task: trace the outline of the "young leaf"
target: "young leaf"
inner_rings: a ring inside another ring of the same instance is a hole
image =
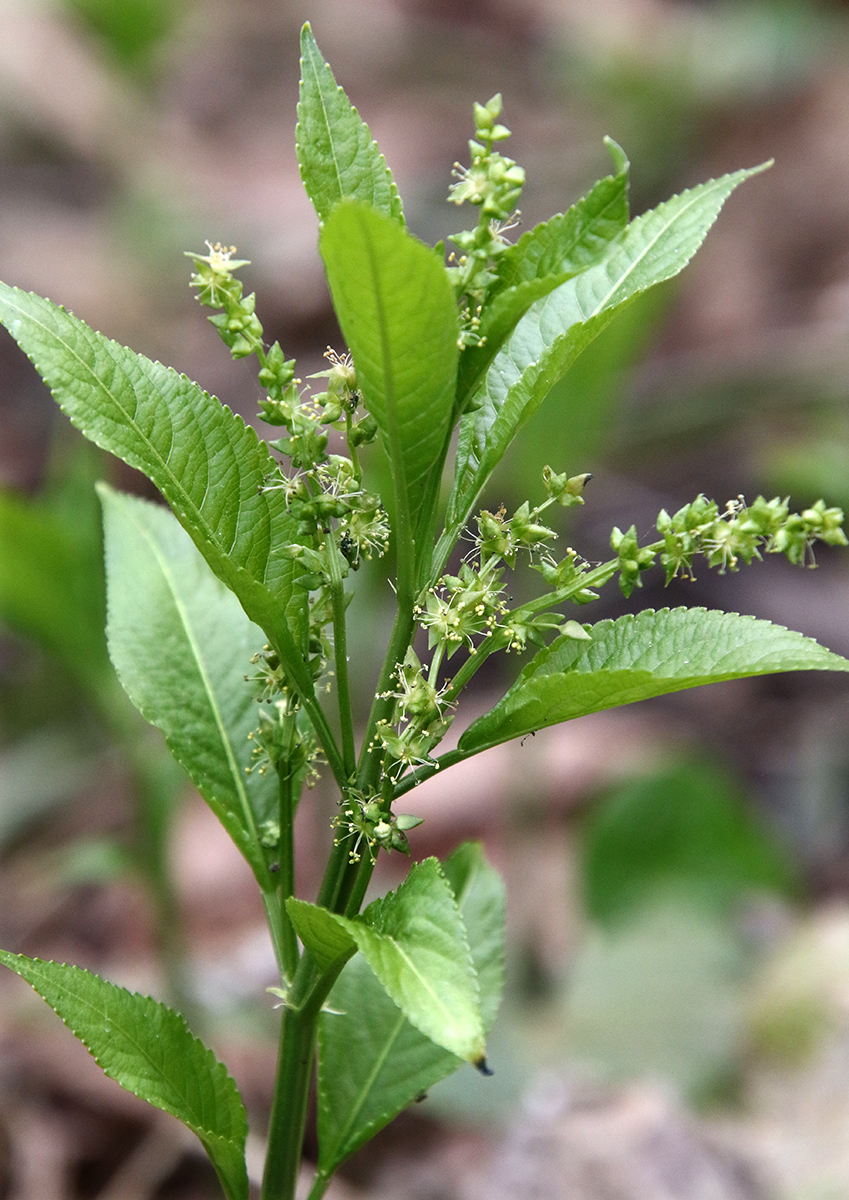
[[[333,300],[343,333],[351,350],[364,403],[377,422],[390,459],[393,480],[400,582],[413,565],[415,523],[434,464],[439,462],[449,427],[454,398],[458,353],[458,322],[453,293],[444,268],[433,252],[387,218],[361,204],[349,202],[336,207],[324,226],[320,243]]]
[[[478,984],[470,953],[467,934],[454,894],[435,857],[414,865],[399,889],[372,903],[361,917],[352,919],[300,902],[288,901],[289,916],[321,963],[327,966],[355,944],[384,989],[413,1025],[438,1045],[479,1066],[484,1060],[484,1040]],[[348,939],[334,939],[328,931],[329,922],[334,921]]]
[[[329,910],[290,896],[285,903],[293,926],[305,948],[309,950],[321,971],[325,971],[344,957],[350,957],[357,949],[356,942],[346,929]]]
[[[309,24],[305,24],[301,33],[301,76],[296,143],[301,175],[306,190],[321,221],[325,221],[334,205],[347,198],[355,199],[376,209],[400,224],[404,224],[401,201],[391,173],[368,128],[335,80],[315,41]]]
[[[628,159],[612,139],[605,139],[617,169],[616,174],[600,180],[587,195],[567,211],[539,224],[527,232],[499,258],[495,271],[496,277],[481,316],[480,335],[481,345],[466,347],[461,354],[458,387],[458,411],[462,412],[507,336],[531,305],[576,274],[601,262],[609,252],[611,244],[628,225]]]
[[[485,860],[480,843],[466,842],[457,848],[441,866],[455,897],[468,932],[480,994],[480,1005],[484,1030],[488,1031],[495,1021],[504,985],[504,931],[506,900],[504,883],[498,872]]]
[[[191,1034],[182,1016],[154,1000],[116,986],[80,968],[0,951],[0,962],[24,978],[83,1043],[106,1075],[140,1098],[178,1118],[198,1136],[212,1162],[228,1200],[248,1200],[248,1180],[245,1163],[246,1117],[238,1090],[223,1065],[205,1045]]]
[[[260,842],[259,825],[278,816],[277,772],[246,774],[253,743],[247,739],[258,722],[256,698],[244,678],[252,655],[263,645],[263,632],[251,623],[231,592],[214,576],[186,533],[166,508],[115,491],[103,484],[98,486],[104,510],[108,596],[108,641],[111,658],[125,690],[146,719],[163,731],[170,748],[249,863],[262,887],[268,891],[272,882]]]
[[[414,1027],[388,996],[363,957],[359,954],[346,966],[329,997],[329,1011],[322,1015],[319,1033],[319,1173],[328,1176],[344,1160],[426,1090],[458,1068],[462,1060],[440,1047]],[[485,862],[479,844],[466,843],[442,865],[468,930],[473,962],[480,988],[483,1025],[487,1031],[495,1018],[503,984],[504,886],[496,871]]]
[[[478,984],[470,952],[467,932],[452,889],[435,858],[430,858],[414,865],[399,889],[372,903],[365,911],[362,922],[349,922],[348,929],[379,981],[413,1025],[439,1045],[475,1065],[482,1065],[486,1054]]]
[[[562,637],[536,655],[498,705],[471,724],[460,739],[459,749],[466,754],[476,753],[499,743],[581,715],[708,683],[794,670],[849,671],[849,662],[802,635],[754,617],[703,609],[643,610],[642,612],[600,622],[591,628],[591,642]]]
[[[275,464],[267,448],[243,421],[186,377],[114,343],[49,301],[0,283],[0,319],[37,368],[70,420],[92,441],[145,473],[162,493],[216,575],[234,591],[250,616],[270,636],[299,687],[308,695],[312,692],[311,679],[295,642],[300,643],[305,592],[294,583],[295,565],[279,553],[296,532],[281,492],[259,490]]]
[[[615,242],[602,262],[577,275],[531,306],[491,365],[474,407],[462,418],[453,487],[441,560],[459,536],[478,495],[521,426],[531,417],[554,384],[563,375],[583,348],[605,327],[621,307],[643,291],[679,273],[700,246],[728,196],[744,180],[764,169],[767,164],[721,177],[676,196],[633,221]]]

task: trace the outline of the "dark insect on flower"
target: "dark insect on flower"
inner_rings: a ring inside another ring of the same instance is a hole
[[[351,567],[356,569],[359,564],[359,547],[355,538],[346,530],[342,534],[340,541],[340,550],[343,555]]]

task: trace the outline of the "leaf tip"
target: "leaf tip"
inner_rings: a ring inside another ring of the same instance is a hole
[[[484,1054],[482,1055],[474,1060],[473,1059],[472,1065],[478,1070],[480,1074],[486,1077],[492,1077],[494,1074],[494,1069],[490,1067]]]
[[[614,165],[616,175],[621,175],[628,172],[630,165],[629,159],[623,148],[611,136],[607,135],[603,138],[603,143],[605,147],[610,155]]]

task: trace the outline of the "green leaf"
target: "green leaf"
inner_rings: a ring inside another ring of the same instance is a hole
[[[484,1060],[484,1041],[479,992],[465,928],[454,894],[435,857],[414,865],[399,889],[372,903],[359,918],[350,918],[299,902],[287,905],[294,922],[299,922],[325,965],[337,960],[336,948],[349,948],[354,943],[389,996],[419,1030],[443,1048],[479,1066]],[[334,945],[327,933],[328,917],[351,939]],[[307,927],[306,915],[309,908],[315,908]]]
[[[414,527],[434,466],[441,462],[453,406],[458,354],[458,325],[455,302],[446,272],[433,251],[381,214],[350,201],[337,207],[327,221],[319,241],[337,314],[354,359],[358,384],[366,407],[377,422],[391,462],[399,559],[399,576],[412,566]]]
[[[614,620],[603,620],[591,628],[592,640],[588,642],[562,637],[536,655],[498,705],[471,724],[460,739],[459,750],[469,754],[557,723],[600,710],[709,683],[794,670],[849,671],[849,662],[802,635],[754,617],[703,609],[677,608],[655,611],[650,609]]]
[[[296,645],[302,627],[305,592],[294,583],[296,566],[279,551],[293,539],[295,526],[280,492],[259,490],[275,462],[252,428],[186,377],[114,343],[49,301],[0,283],[0,319],[37,368],[70,420],[92,441],[145,473],[161,492],[217,576],[233,590],[252,619],[267,632],[299,687],[308,695],[312,692],[311,678]]]
[[[370,904],[360,921],[348,921],[346,927],[385,990],[414,1026],[439,1045],[475,1065],[484,1063],[485,1049],[479,989],[469,947],[468,935],[453,892],[435,857],[413,865],[399,889]]]
[[[248,1200],[248,1179],[245,1165],[246,1117],[238,1090],[223,1065],[203,1043],[192,1035],[181,1015],[154,1000],[116,986],[80,968],[0,951],[0,960],[35,989],[90,1052],[106,1075],[140,1098],[178,1118],[198,1136],[214,1166],[229,1200]]]
[[[355,199],[383,213],[403,226],[404,221],[401,201],[390,171],[369,130],[334,77],[330,67],[321,54],[309,25],[305,23],[301,35],[301,77],[296,140],[301,176],[308,194],[321,221],[325,221],[334,205],[345,199]]]
[[[347,964],[329,997],[330,1012],[322,1014],[319,1032],[319,1172],[327,1176],[344,1160],[430,1087],[457,1069],[463,1060],[441,1048],[412,1025],[386,993],[362,955],[357,955]],[[466,926],[480,990],[483,1025],[486,1031],[494,1020],[503,987],[504,931],[504,886],[496,871],[485,862],[479,844],[466,843],[442,865]]]
[[[616,164],[618,172],[597,182],[588,194],[563,214],[559,214],[528,231],[500,257],[495,271],[496,277],[481,316],[480,335],[483,345],[466,347],[461,355],[458,389],[459,409],[464,411],[467,399],[476,391],[484,374],[509,333],[532,304],[575,275],[601,262],[609,252],[611,243],[627,226],[629,214],[628,197],[628,159],[612,139],[605,139]]]
[[[333,913],[314,904],[291,897],[285,903],[293,926],[305,948],[309,950],[321,971],[326,971],[344,957],[350,957],[357,949],[356,942]]]
[[[468,842],[458,847],[441,866],[454,894],[467,930],[480,994],[480,1005],[484,1030],[488,1031],[495,1021],[504,985],[504,930],[506,901],[504,883],[497,871],[485,860],[480,843]]]
[[[256,698],[245,680],[252,654],[263,646],[263,632],[250,622],[234,596],[212,573],[186,533],[166,508],[98,485],[104,508],[108,591],[108,643],[113,663],[127,694],[146,719],[164,732],[168,745],[247,860],[263,889],[273,885],[257,827],[278,816],[277,773],[245,772],[251,761],[252,742],[247,738],[258,722]]]
[[[581,272],[532,305],[490,367],[474,406],[461,421],[454,486],[449,503],[446,538],[452,547],[483,487],[517,433],[586,345],[607,325],[620,308],[639,294],[681,271],[701,244],[728,196],[742,181],[765,169],[766,164],[752,169],[739,171],[681,193],[630,223],[599,264]]]

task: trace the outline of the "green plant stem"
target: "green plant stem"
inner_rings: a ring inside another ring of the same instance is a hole
[[[383,747],[373,745],[377,723],[391,708],[393,700],[382,695],[389,690],[398,663],[402,661],[413,634],[414,618],[411,609],[402,609],[400,603],[377,687],[358,765],[356,787],[364,791],[377,790],[380,782],[380,768],[383,755]],[[351,909],[351,897],[364,894],[365,884],[358,886],[360,878],[370,864],[367,859],[359,863],[350,863],[348,849],[343,842],[333,847],[317,899],[319,906],[351,915],[359,909]],[[367,870],[366,885],[371,872]]]
[[[299,678],[294,680],[303,707],[306,711],[327,760],[328,765],[341,789],[345,786],[347,779],[343,759],[325,714],[316,697],[310,679],[308,691],[302,685],[302,680]],[[285,666],[287,661],[279,654],[277,645],[271,642]]]
[[[360,910],[375,866],[375,862],[366,853],[360,863],[356,864],[356,874],[345,909],[345,915],[349,917],[356,916]]]
[[[280,837],[277,849],[278,859],[277,886],[268,891],[263,890],[263,899],[278,966],[283,982],[288,985],[293,979],[299,960],[297,938],[286,908],[286,900],[294,894],[294,851],[293,832],[295,803],[294,777],[287,768],[291,759],[291,746],[296,730],[296,718],[289,717],[289,753],[282,756],[278,770],[279,790],[278,814]]]
[[[297,944],[285,906],[285,902],[279,890],[268,891],[262,890],[262,899],[281,982],[286,986],[291,982],[299,958]]]
[[[302,1152],[303,1139],[313,1067],[318,1021],[323,1004],[345,962],[344,958],[324,972],[319,969],[309,952],[305,950],[296,971],[283,1013],[276,1078],[269,1127],[268,1146],[260,1200],[294,1200]]]
[[[610,560],[581,575],[564,587],[538,597],[514,610],[514,615],[529,617],[548,608],[561,603],[583,590],[601,587],[608,582],[619,569],[620,565],[618,558]],[[663,547],[663,543],[657,543],[647,548],[657,551]]]
[[[508,640],[506,635],[497,630],[491,636],[475,647],[452,679],[443,696],[444,703],[452,704],[471,679],[491,654],[503,649],[507,644]]]
[[[302,1152],[303,1135],[308,1103],[317,1030],[318,1009],[299,1009],[295,1007],[297,982],[302,974],[300,968],[290,991],[290,997],[283,1014],[276,1078],[270,1120],[268,1146],[260,1200],[294,1200]]]
[[[342,756],[347,778],[351,778],[356,770],[356,756],[348,667],[345,600],[341,552],[332,541],[329,552],[330,580],[334,635],[334,654],[336,682],[342,743]],[[328,534],[328,540],[333,536]]]
[[[447,526],[439,538],[431,558],[430,574],[427,583],[427,587],[435,587],[445,568],[449,557],[462,533],[471,512],[474,503],[474,499],[468,506],[462,518]]]
[[[412,605],[402,605],[400,597],[392,633],[377,686],[363,742],[357,774],[357,786],[362,789],[376,785],[380,760],[383,754],[382,748],[374,745],[376,728],[379,721],[389,713],[394,703],[394,698],[384,695],[391,690],[392,680],[399,663],[403,662],[407,648],[412,639],[415,623]]]
[[[416,773],[410,772],[403,777],[394,787],[394,800],[396,800],[436,774],[457,763],[463,761],[472,755],[462,752],[458,748],[445,753],[437,758],[429,765],[418,768]]]

